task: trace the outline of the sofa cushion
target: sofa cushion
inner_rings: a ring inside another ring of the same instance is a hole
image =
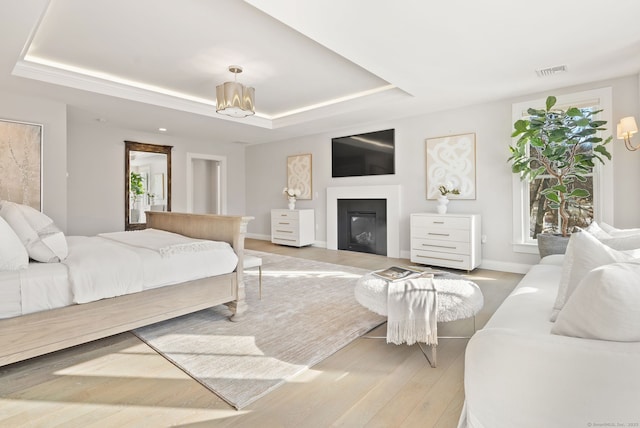
[[[555,321],[559,312],[562,308],[577,286],[587,273],[600,266],[617,262],[631,261],[638,256],[638,252],[630,251],[626,252],[616,250],[603,243],[590,233],[578,232],[571,235],[563,263],[562,273],[555,303],[552,310],[551,321]]]
[[[20,239],[32,259],[42,262],[58,262],[66,258],[68,253],[68,246],[64,235],[55,225],[49,217],[31,207],[6,201],[3,201],[0,210],[0,216],[2,216]]]
[[[584,338],[628,342],[640,342],[640,261],[622,263],[615,263],[599,267],[589,272],[582,280],[559,313],[557,320],[551,330],[554,334]]]
[[[0,271],[24,269],[28,267],[29,257],[26,249],[19,238],[7,222],[0,216]]]

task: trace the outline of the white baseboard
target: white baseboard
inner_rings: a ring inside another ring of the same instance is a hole
[[[251,233],[247,233],[246,236],[246,238],[248,238],[260,240],[269,241],[271,240],[271,236],[269,235],[257,234]]]

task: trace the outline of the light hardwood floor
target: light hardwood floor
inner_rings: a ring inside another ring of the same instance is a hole
[[[463,387],[464,351],[467,340],[441,339],[438,348],[438,368],[431,368],[417,346],[387,345],[384,340],[360,338],[320,363],[292,379],[284,385],[240,411],[235,410],[158,354],[130,333],[125,333],[0,369],[0,427],[261,427],[456,427],[464,397]],[[310,247],[300,249],[273,245],[269,242],[249,239],[245,245],[249,249],[318,260],[373,270],[409,261],[380,256]],[[478,327],[482,326],[520,279],[520,275],[477,269],[468,276],[482,287],[486,305],[476,319]],[[463,320],[442,327],[469,331],[472,325]],[[384,336],[384,325],[371,334]]]

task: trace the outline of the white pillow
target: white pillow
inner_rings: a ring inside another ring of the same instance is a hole
[[[66,240],[63,233],[58,229],[50,218],[44,214],[28,206],[6,201],[3,201],[0,210],[0,214],[11,227],[15,233],[20,239],[32,259],[42,262],[58,262],[66,258],[68,254],[68,249]]]
[[[550,320],[555,321],[559,312],[584,276],[592,270],[603,265],[618,262],[630,261],[638,257],[638,252],[625,252],[616,250],[604,244],[591,234],[582,232],[578,232],[572,234],[567,247],[563,264],[563,268],[557,295],[553,308]]]
[[[609,225],[605,223],[601,223],[600,225],[603,231],[614,237],[619,236],[624,236],[635,235],[640,234],[640,228],[623,229],[619,229]]]
[[[551,332],[555,334],[592,339],[628,342],[640,342],[640,261],[624,263],[616,263],[602,266],[591,271],[585,276],[560,312]]]
[[[592,221],[586,229],[582,229],[590,233],[596,237],[600,239],[607,238],[611,238],[612,236],[600,227],[596,221]]]
[[[29,257],[26,249],[19,238],[7,222],[0,216],[0,270],[13,270],[24,269],[28,267]]]

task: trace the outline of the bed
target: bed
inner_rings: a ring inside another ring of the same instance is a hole
[[[202,259],[191,259],[187,272],[192,276],[185,280],[177,274],[181,257],[186,260],[187,254],[179,254],[166,258],[158,252],[132,242],[125,242],[133,232],[106,234],[100,237],[68,237],[69,255],[63,263],[30,263],[25,271],[0,271],[0,279],[3,285],[0,289],[0,308],[6,318],[0,319],[0,366],[23,360],[112,335],[221,304],[226,304],[232,312],[231,321],[240,321],[247,308],[242,275],[244,240],[247,224],[253,217],[207,215],[159,212],[147,212],[147,233],[158,232],[150,235],[160,243],[169,232],[181,235],[186,243],[191,238],[201,239],[207,253],[220,251],[220,258],[225,260],[222,267],[211,267]],[[104,254],[112,254],[112,247],[128,245],[128,250],[120,258],[121,268],[110,269],[113,276],[131,276],[122,289],[109,292],[114,295],[96,295],[92,285],[101,281],[111,281],[107,278],[88,280],[89,289],[69,291],[68,282],[78,283],[79,275],[73,263],[86,263],[77,254],[95,251],[97,256],[92,263],[100,266]],[[18,275],[22,276],[22,289],[11,286]],[[222,253],[223,246],[231,247],[233,258]],[[94,240],[102,242],[96,250]],[[184,245],[192,249],[194,244],[189,242]],[[136,272],[134,264],[142,266]]]

